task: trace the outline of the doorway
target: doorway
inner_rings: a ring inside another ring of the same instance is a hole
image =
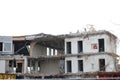
[[[16,67],[16,73],[23,73],[23,62],[18,62],[16,63],[17,67],[16,65],[17,69]]]

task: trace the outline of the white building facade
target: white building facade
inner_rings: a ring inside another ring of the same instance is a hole
[[[118,39],[114,35],[107,31],[94,31],[92,32],[87,32],[81,33],[69,34],[68,37],[65,38],[65,56],[66,54],[65,61],[65,73],[76,73],[93,72],[102,72],[100,71],[109,72],[115,72],[117,68],[116,67],[116,62],[115,58],[116,52],[116,39]]]
[[[16,36],[12,37],[8,36],[0,36],[0,65],[1,65],[0,69],[0,73],[5,74],[17,74],[16,78],[19,79],[20,77],[23,78],[70,78],[68,77],[73,78],[82,77],[81,75],[88,72],[115,72],[117,71],[116,62],[116,56],[117,58],[116,51],[116,43],[117,37],[111,33],[107,31],[92,31],[94,32],[73,33],[66,35],[59,35],[57,36],[45,34],[41,33],[41,34],[25,36]]]

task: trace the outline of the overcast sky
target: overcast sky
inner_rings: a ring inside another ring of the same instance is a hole
[[[111,32],[117,36],[119,38],[120,38],[119,34],[120,26],[120,0],[0,0],[0,35],[14,36],[17,35],[25,35],[41,33],[53,34],[57,35],[58,34],[65,34],[71,32],[76,32],[77,30],[82,31],[88,26],[85,25],[90,24],[92,24],[96,30],[107,30]]]

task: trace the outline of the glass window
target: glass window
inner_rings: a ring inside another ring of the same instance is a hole
[[[11,43],[4,43],[4,51],[11,51]]]
[[[71,42],[67,42],[66,45],[67,53],[70,54],[71,54]]]
[[[104,52],[105,46],[104,39],[98,39],[99,47],[99,52]]]
[[[78,53],[84,52],[83,51],[83,42],[82,41],[78,41]]]
[[[83,60],[78,60],[78,71],[83,71]]]
[[[0,42],[0,51],[3,51],[3,44],[4,43]]]
[[[72,66],[71,61],[67,61],[67,72],[72,72]]]

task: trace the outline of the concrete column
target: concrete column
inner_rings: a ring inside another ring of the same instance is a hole
[[[51,49],[51,56],[53,56],[53,49]]]
[[[39,67],[38,73],[40,73],[40,60],[38,58],[38,69]]]
[[[38,60],[39,59],[35,60],[35,73],[39,72],[38,71]]]
[[[12,61],[12,73],[14,73],[14,58]]]
[[[32,59],[30,59],[30,72],[31,74],[31,69],[32,65],[31,67],[32,63]]]
[[[27,70],[28,66],[28,61],[27,57],[24,57],[24,73],[27,73],[28,72],[28,68]]]
[[[53,49],[53,55],[55,55],[55,49]]]
[[[5,67],[6,65],[5,69],[7,73],[9,70],[9,60],[6,60]]]
[[[51,56],[51,48],[49,48],[49,56]]]

